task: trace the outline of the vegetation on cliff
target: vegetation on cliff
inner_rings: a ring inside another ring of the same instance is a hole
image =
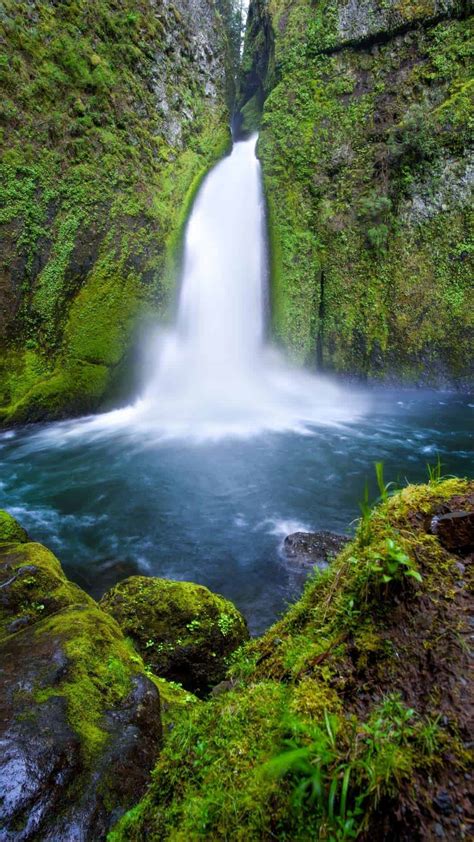
[[[275,336],[301,361],[319,364],[319,368],[379,379],[463,387],[473,382],[469,351],[474,335],[473,309],[469,304],[472,273],[472,69],[472,22],[465,3],[401,3],[297,2],[252,0],[242,70],[243,127],[251,128],[260,122],[259,106],[264,102],[259,145],[268,204],[273,275],[273,324]]]
[[[461,559],[473,548],[473,519],[470,515],[470,546],[446,549],[441,531],[437,536],[435,516],[454,510],[473,511],[474,483],[434,476],[428,486],[408,486],[391,498],[383,487],[382,503],[372,511],[366,506],[355,538],[324,573],[311,578],[301,599],[264,636],[239,649],[230,669],[231,689],[189,711],[168,737],[155,770],[148,795],[110,834],[111,842],[151,839],[349,839],[353,838],[407,840],[436,838],[469,838],[468,779],[464,778],[469,764],[467,625],[469,558]]]
[[[4,1],[0,20],[1,58],[0,141],[3,149],[0,173],[0,297],[0,420],[7,422],[58,417],[94,409],[120,382],[139,318],[148,312],[164,314],[173,294],[179,240],[187,209],[202,175],[229,145],[228,113],[236,49],[229,41],[230,3],[220,2],[221,15],[208,0],[179,0],[158,4],[153,0],[75,3]]]

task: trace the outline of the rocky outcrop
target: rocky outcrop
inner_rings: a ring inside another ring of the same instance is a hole
[[[233,71],[224,1],[219,14],[211,0],[154,0],[68,4],[45,0],[24,3],[8,0],[2,4],[0,39],[2,43],[0,126],[2,150],[0,173],[0,409],[0,423],[54,418],[94,410],[106,396],[116,398],[131,362],[138,324],[148,315],[163,315],[173,294],[180,241],[185,217],[200,178],[229,145],[228,123]]]
[[[258,150],[262,162],[269,213],[274,335],[298,360],[330,370],[367,379],[468,388],[474,377],[470,349],[474,335],[473,309],[469,305],[472,271],[469,212],[474,182],[469,124],[472,114],[470,54],[472,25],[468,3],[452,1],[377,3],[370,0],[347,0],[294,3],[252,0],[240,91],[244,118],[252,129],[260,118],[255,106],[264,101]]]
[[[131,638],[140,654],[156,675],[181,684],[187,689],[199,695],[204,695],[225,676],[228,666],[228,656],[249,638],[246,621],[231,602],[199,585],[191,583],[139,576],[134,576],[121,582],[104,595],[100,603],[101,608],[113,616],[127,637]]]
[[[315,566],[323,568],[340,552],[349,541],[349,537],[326,531],[320,531],[314,533],[296,532],[285,537],[283,551],[286,559],[299,568],[311,568]]]
[[[156,758],[161,736],[159,693],[156,686],[145,673],[142,661],[125,640],[117,624],[79,588],[66,580],[58,561],[45,547],[29,542],[22,527],[2,511],[0,518],[0,713],[0,839],[4,842],[26,842],[34,839],[77,842],[104,840],[111,824],[140,797],[146,786],[149,772]]]

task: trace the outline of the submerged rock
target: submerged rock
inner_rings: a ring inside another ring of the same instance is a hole
[[[185,688],[202,695],[224,678],[226,670],[226,657],[249,638],[246,621],[231,602],[200,585],[150,577],[134,576],[120,583],[105,594],[100,603],[101,608],[111,614],[117,621],[126,635],[131,638],[145,661],[157,675],[182,684]]]
[[[159,693],[153,682],[145,675],[142,661],[125,640],[114,619],[102,612],[88,595],[67,580],[56,557],[41,545],[28,543],[21,527],[1,512],[0,523],[8,522],[8,529],[0,534],[0,802],[0,839],[4,842],[21,842],[32,839],[51,840],[104,840],[111,824],[138,799],[145,789],[148,774],[156,758],[161,732]],[[9,540],[15,533],[22,544]]]
[[[289,535],[285,538],[283,547],[286,558],[292,561],[297,565],[306,568],[316,566],[325,566],[331,558],[337,555],[350,540],[348,537],[327,531],[313,532],[315,533],[296,532]]]

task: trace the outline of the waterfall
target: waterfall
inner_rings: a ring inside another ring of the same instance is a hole
[[[185,233],[183,271],[175,327],[170,330],[159,329],[158,336],[148,342],[148,378],[144,394],[131,406],[80,421],[68,422],[61,427],[64,436],[80,434],[103,435],[127,431],[134,438],[210,440],[233,436],[245,437],[268,431],[309,434],[317,427],[353,421],[364,412],[367,398],[354,391],[291,365],[265,342],[265,306],[267,281],[265,215],[260,166],[255,151],[257,135],[235,144],[231,154],[215,166],[205,179],[198,193]]]
[[[158,364],[145,395],[145,402],[154,404],[158,418],[161,407],[181,416],[185,411],[212,416],[226,414],[233,405],[238,406],[252,380],[252,371],[262,347],[264,331],[264,291],[265,269],[264,208],[258,159],[255,154],[256,137],[235,145],[232,154],[220,162],[206,178],[197,198],[186,230],[183,275],[176,327],[157,347]],[[177,402],[166,408],[166,401]]]

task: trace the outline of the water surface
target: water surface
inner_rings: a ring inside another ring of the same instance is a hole
[[[255,436],[204,441],[146,439],[129,429],[91,439],[67,434],[76,422],[19,430],[0,435],[0,506],[16,514],[34,539],[45,543],[59,556],[67,573],[96,596],[117,579],[136,572],[199,582],[232,599],[246,615],[255,633],[267,626],[296,594],[301,582],[279,552],[284,534],[299,529],[327,529],[346,532],[357,515],[365,478],[373,476],[373,461],[384,460],[386,478],[415,481],[426,479],[426,461],[435,462],[439,452],[445,473],[464,475],[472,472],[474,402],[462,396],[382,391],[364,395],[368,410],[364,418],[344,425],[314,428],[310,434],[267,432]]]

